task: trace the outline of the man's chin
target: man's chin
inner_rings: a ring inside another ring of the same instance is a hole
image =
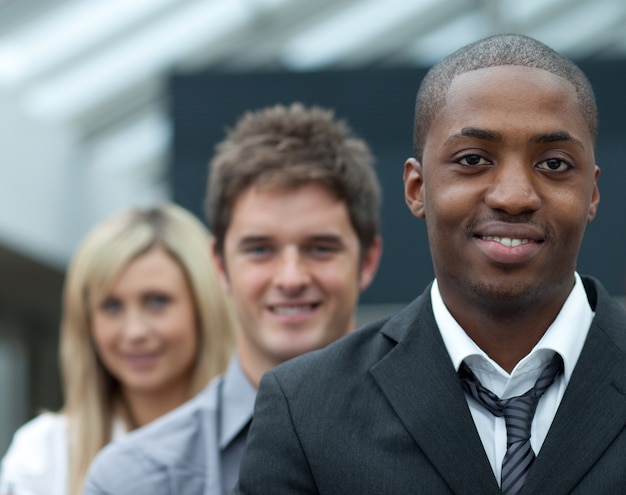
[[[308,342],[300,342],[296,344],[292,343],[289,345],[284,346],[278,350],[275,351],[275,356],[278,362],[284,362],[317,349],[321,348],[323,346],[316,343]]]
[[[475,297],[479,304],[486,305],[493,311],[499,308],[506,313],[513,314],[520,310],[524,310],[533,305],[537,300],[541,299],[541,286],[533,285],[521,282],[503,282],[499,284],[487,283],[475,283],[471,284],[471,289]]]

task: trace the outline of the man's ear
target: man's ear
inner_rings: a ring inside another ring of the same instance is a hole
[[[596,165],[594,173],[594,189],[593,189],[591,201],[589,209],[587,221],[590,222],[595,218],[600,199],[600,195],[598,187],[598,178],[601,172],[600,168]]]
[[[226,264],[222,254],[220,253],[215,239],[212,238],[210,247],[213,259],[215,263],[220,281],[223,288],[227,293],[230,293],[230,285],[227,273]]]
[[[378,268],[382,254],[382,238],[379,236],[376,237],[367,250],[363,254],[361,262],[359,287],[361,292],[365,290],[371,283],[374,278]]]
[[[425,214],[424,209],[424,200],[423,175],[422,164],[414,158],[410,158],[406,160],[404,168],[403,178],[405,190],[405,200],[413,215],[419,218],[424,218]]]

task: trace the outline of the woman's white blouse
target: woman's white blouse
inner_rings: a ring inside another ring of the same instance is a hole
[[[15,433],[10,446],[2,461],[0,469],[0,495],[67,495],[68,451],[67,421],[65,415],[47,412],[42,414],[25,424]],[[124,434],[124,428],[121,421],[115,421],[113,437],[116,438]]]

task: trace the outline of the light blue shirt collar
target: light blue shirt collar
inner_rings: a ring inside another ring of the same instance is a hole
[[[247,378],[242,370],[238,355],[234,355],[231,362],[224,376],[221,393],[221,423],[219,445],[220,449],[225,448],[244,428],[250,421],[252,417],[257,390],[253,386]]]

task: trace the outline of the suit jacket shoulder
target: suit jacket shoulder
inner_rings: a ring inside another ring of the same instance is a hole
[[[586,276],[581,276],[591,306],[595,313],[595,317],[592,324],[592,330],[602,332],[618,347],[626,354],[626,308],[622,307],[606,290],[598,280],[592,277]]]
[[[547,437],[531,471],[525,487],[525,493],[579,494],[626,493],[626,471],[624,467],[624,456],[626,452],[626,312],[595,278],[582,277],[588,299],[595,314],[583,348]]]
[[[85,495],[107,494],[124,495],[172,495],[180,493],[193,493],[202,494],[208,464],[208,450],[211,443],[217,444],[216,418],[219,389],[222,377],[217,377],[197,396],[173,411],[159,418],[153,422],[106,446],[95,459],[90,469],[85,489]]]

